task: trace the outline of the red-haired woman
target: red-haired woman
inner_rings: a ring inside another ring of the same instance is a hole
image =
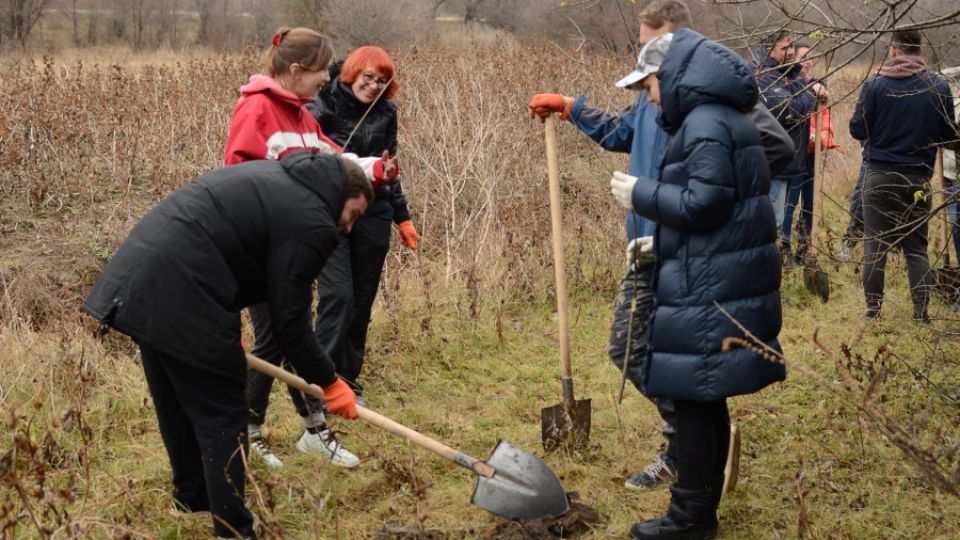
[[[234,109],[227,141],[224,160],[228,165],[251,160],[279,160],[293,150],[316,149],[328,153],[342,153],[341,147],[324,135],[315,119],[304,107],[330,79],[329,64],[334,54],[330,39],[309,28],[281,28],[275,35],[265,57],[264,73],[251,76],[249,83],[240,88],[241,96]],[[358,458],[345,449],[327,426],[320,402],[290,388],[290,394],[306,429],[297,444],[299,451],[321,454],[337,466],[352,467],[359,463]],[[250,413],[248,428],[251,453],[260,456],[269,467],[282,467],[282,461],[272,452],[262,435],[262,427],[268,405],[272,378],[249,369],[247,379],[247,396]],[[255,336],[253,354],[278,365],[284,359],[279,342],[284,336],[274,336],[270,314],[265,303],[250,307]],[[352,153],[343,153],[344,157],[352,157],[363,169],[375,188],[384,185],[396,176],[396,161],[383,151],[378,157],[358,157]]]
[[[319,298],[316,335],[336,365],[338,374],[348,382],[360,397],[363,388],[358,379],[363,365],[368,326],[384,263],[389,247],[392,223],[396,223],[402,243],[410,249],[416,249],[418,234],[413,225],[399,179],[391,184],[376,188],[374,200],[349,234],[342,234],[339,245],[317,279]],[[375,156],[387,152],[395,156],[397,143],[397,108],[392,100],[399,88],[392,59],[381,47],[365,46],[354,50],[343,63],[331,66],[333,81],[322,89],[315,100],[307,106],[329,137],[349,151],[362,156]]]

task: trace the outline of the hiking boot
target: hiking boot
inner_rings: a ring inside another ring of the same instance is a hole
[[[724,472],[724,480],[720,494],[731,492],[736,486],[738,480],[739,472],[740,451],[741,441],[739,428],[734,424],[730,424],[730,438]]]
[[[665,516],[634,524],[629,531],[631,538],[639,540],[707,540],[715,538],[719,531],[719,524],[716,515],[716,505],[719,501],[718,491],[722,488],[722,479],[719,484],[713,483],[710,488],[696,490],[679,488],[675,485],[671,487],[671,504]]]
[[[781,239],[779,243],[779,247],[781,258],[781,265],[783,269],[787,270],[796,268],[796,262],[792,250],[791,244],[789,240]]]
[[[283,462],[275,455],[262,436],[258,434],[255,434],[250,437],[250,454],[259,457],[268,468],[279,468],[283,467]]]
[[[325,457],[330,460],[333,465],[346,468],[352,468],[358,465],[360,461],[356,456],[344,448],[342,444],[336,437],[332,430],[328,429],[324,429],[313,433],[305,431],[296,445],[298,450],[305,453],[314,453]]]
[[[653,489],[663,485],[672,483],[676,477],[676,467],[661,455],[656,461],[652,463],[642,471],[629,478],[625,483],[625,487],[631,490],[636,490]]]

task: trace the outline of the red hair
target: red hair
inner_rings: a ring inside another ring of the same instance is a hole
[[[398,81],[394,78],[395,72],[395,66],[389,54],[382,48],[375,46],[363,46],[353,51],[346,59],[341,69],[340,79],[344,84],[352,85],[364,70],[370,69],[378,72],[391,82],[382,94],[385,99],[392,99],[399,90]]]

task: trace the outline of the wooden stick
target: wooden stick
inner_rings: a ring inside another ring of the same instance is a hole
[[[560,190],[557,154],[556,132],[554,115],[549,115],[545,122],[545,133],[547,152],[551,216],[553,253],[554,259],[561,359],[563,379],[569,380],[573,377],[570,362],[570,350],[567,305],[567,290],[565,276],[565,257],[562,240],[562,224]]]
[[[494,468],[486,464],[416,431],[364,407],[357,405],[359,418],[373,425],[403,438],[436,454],[476,473],[487,478],[492,478],[496,472]],[[246,360],[248,366],[319,399],[324,399],[323,389],[316,385],[307,383],[304,379],[288,371],[246,352]]]

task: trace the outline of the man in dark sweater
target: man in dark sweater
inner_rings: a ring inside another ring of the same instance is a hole
[[[850,124],[851,135],[864,143],[865,176],[863,190],[864,234],[864,255],[862,275],[867,309],[865,317],[879,318],[884,294],[884,271],[887,253],[894,248],[900,248],[906,257],[915,320],[927,321],[931,280],[927,250],[927,216],[930,210],[929,183],[936,157],[937,147],[956,139],[954,108],[947,82],[938,74],[928,69],[921,53],[921,36],[915,29],[893,32],[887,58],[878,73],[864,82]]]
[[[80,309],[106,325],[132,337],[140,347],[143,367],[172,469],[175,504],[184,512],[211,511],[216,535],[254,537],[252,516],[244,503],[244,470],[241,452],[247,452],[246,362],[241,344],[241,309],[264,302],[269,307],[274,335],[288,362],[304,379],[323,388],[329,412],[349,418],[358,416],[354,392],[336,375],[334,365],[318,343],[310,324],[311,285],[338,243],[340,233],[347,233],[374,195],[361,167],[340,157],[303,151],[291,153],[281,161],[252,161],[210,172],[170,195],[142,218],[110,261]]]

